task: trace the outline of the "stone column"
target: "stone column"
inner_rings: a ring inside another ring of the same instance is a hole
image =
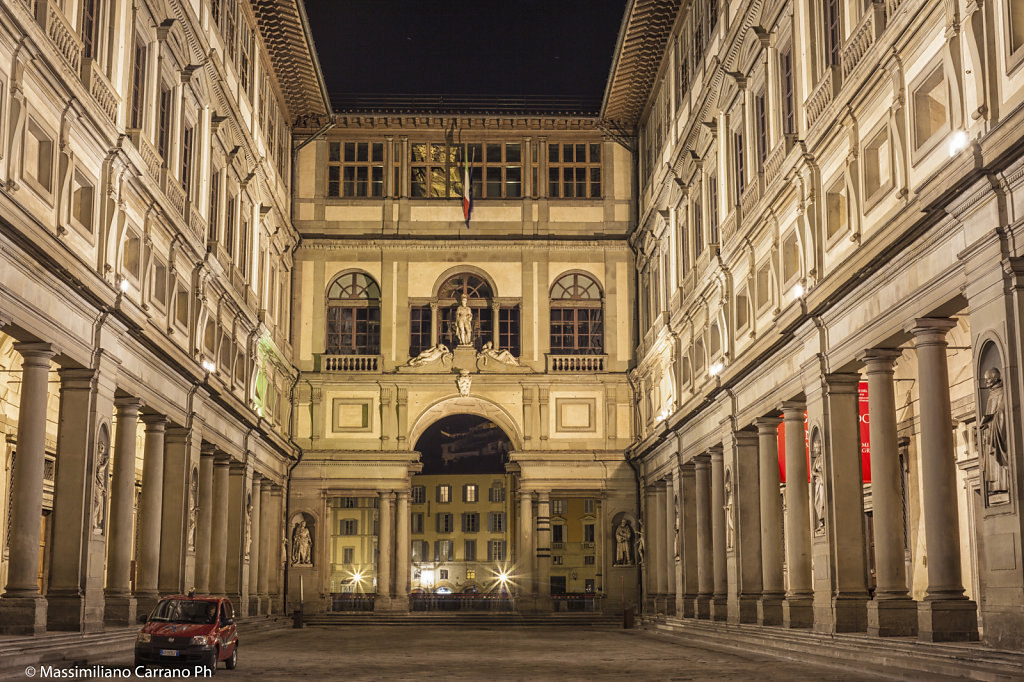
[[[392,558],[394,551],[392,539],[392,508],[394,497],[392,491],[378,492],[378,512],[379,516],[378,531],[377,594],[375,609],[386,610],[390,608],[390,600],[392,593],[392,577],[391,572]]]
[[[810,508],[809,497],[807,451],[804,423],[806,406],[801,402],[784,402],[783,407],[786,478],[786,514],[785,525],[787,546],[786,562],[787,566],[788,588],[783,605],[783,625],[790,628],[811,627],[813,619],[811,569]]]
[[[284,563],[287,559],[285,552],[286,541],[285,534],[284,503],[283,486],[274,484],[271,491],[271,518],[270,523],[272,534],[270,578],[268,586],[270,593],[272,613],[285,613],[285,607],[282,587]]]
[[[921,482],[922,510],[926,519],[925,531],[928,583],[924,600],[918,605],[918,638],[927,641],[972,641],[978,639],[976,602],[966,599],[962,582],[954,447],[952,433],[946,333],[957,324],[950,319],[922,318],[914,321],[906,330],[913,335],[918,360],[921,438]]]
[[[868,378],[872,483],[871,488],[873,509],[876,586],[874,597],[867,605],[868,634],[879,636],[908,636],[917,634],[917,604],[908,596],[903,537],[903,505],[901,488],[902,474],[899,459],[895,394],[893,380],[894,371],[893,366],[902,353],[897,349],[871,349],[862,353],[859,358],[865,365],[865,373]]]
[[[726,620],[728,613],[728,591],[725,504],[724,495],[724,470],[723,451],[720,445],[709,450],[711,473],[711,515],[713,574],[713,597],[711,603],[711,620]]]
[[[14,347],[23,357],[22,380],[18,427],[18,439],[12,476],[12,495],[9,525],[9,550],[8,579],[3,596],[0,600],[0,634],[36,635],[45,631],[47,604],[40,592],[37,580],[41,526],[49,368],[54,352],[48,343],[15,343]]]
[[[695,617],[694,602],[698,594],[698,531],[695,468],[693,463],[687,463],[680,468],[679,483],[679,503],[677,511],[679,527],[680,579],[676,600],[678,616],[691,618]]]
[[[533,540],[533,518],[532,510],[534,493],[520,490],[519,520],[520,526],[520,538],[518,556],[517,581],[520,596],[526,597],[535,594],[535,586],[533,582],[532,568],[535,555]]]
[[[246,465],[238,461],[231,461],[229,466],[228,485],[227,540],[224,548],[225,568],[224,591],[241,615],[247,615],[247,611],[243,611],[243,603],[247,609],[248,589],[248,575],[246,569],[246,546],[245,542],[247,509],[249,505],[248,493],[251,486]]]
[[[758,437],[755,432],[737,431],[733,433],[732,462],[732,498],[726,493],[725,505],[734,518],[733,545],[728,558],[730,562],[730,582],[729,623],[757,623],[758,609],[763,587],[762,577]]]
[[[679,558],[678,554],[679,542],[677,537],[678,515],[676,509],[676,495],[677,477],[674,470],[673,475],[666,480],[665,489],[664,523],[665,533],[665,545],[664,568],[666,575],[666,593],[665,611],[667,615],[676,615],[676,603],[681,575],[679,571]]]
[[[197,520],[196,561],[196,571],[195,586],[198,593],[205,594],[209,592],[210,584],[210,570],[212,527],[214,500],[213,494],[214,478],[214,450],[212,446],[204,444],[200,459],[200,475]]]
[[[214,595],[224,595],[226,587],[226,566],[228,530],[230,468],[230,458],[225,453],[217,453],[214,463],[213,507],[211,526],[210,572],[209,589],[210,593]]]
[[[785,587],[783,579],[783,526],[778,453],[778,427],[782,420],[777,418],[762,418],[755,421],[758,431],[758,447],[761,530],[762,596],[758,605],[758,623],[762,625],[782,625],[782,601],[785,595]]]
[[[190,451],[192,434],[187,428],[175,426],[167,429],[165,443],[160,550],[159,587],[161,595],[180,593],[189,587],[185,583],[185,567],[187,547],[188,491],[190,472]]]
[[[538,495],[536,537],[537,572],[536,579],[537,609],[543,611],[551,611],[550,580],[551,535],[550,518],[550,495],[548,491],[539,491]]]
[[[694,616],[701,619],[711,619],[711,605],[714,592],[714,555],[712,513],[711,468],[710,457],[707,453],[694,457],[696,541],[697,594],[694,601]]]
[[[253,616],[260,613],[259,582],[261,563],[261,489],[262,475],[254,471],[249,492],[251,503],[251,525],[249,533],[248,586],[248,615]]]
[[[134,523],[134,511],[137,427],[141,402],[138,398],[123,398],[115,401],[116,409],[116,425],[112,480],[105,594],[104,623],[113,626],[135,625],[137,620],[136,601],[130,590],[131,567]]]
[[[645,544],[647,555],[647,561],[650,598],[653,606],[653,613],[664,613],[665,594],[667,590],[667,578],[665,574],[664,549],[664,536],[662,516],[664,512],[664,489],[660,482],[654,482],[649,486],[645,516]]]
[[[142,418],[145,425],[144,459],[141,498],[139,506],[139,524],[136,572],[136,593],[138,612],[147,615],[158,601],[158,589],[164,462],[164,442],[166,419],[163,415],[147,415]]]
[[[271,481],[265,477],[260,480],[260,532],[259,541],[260,547],[257,591],[260,602],[261,614],[269,613],[269,585],[270,573],[273,567],[272,560],[274,544],[279,542],[272,531],[272,522]]]
[[[397,609],[405,611],[409,609],[409,590],[411,541],[410,534],[410,490],[402,490],[397,492],[396,514],[395,567],[395,578],[394,589]]]

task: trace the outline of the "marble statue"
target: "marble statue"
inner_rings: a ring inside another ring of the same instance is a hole
[[[629,521],[624,517],[618,526],[615,530],[615,541],[616,539],[614,564],[619,566],[632,565],[633,528]]]
[[[635,560],[637,565],[643,565],[645,560],[645,547],[644,530],[642,522],[638,521],[637,524],[637,530],[635,534]]]
[[[680,549],[680,533],[679,516],[678,511],[673,514],[674,520],[674,531],[673,535],[674,551],[674,558],[678,560],[681,558]],[[675,496],[673,509],[677,510],[679,509],[678,496]]]
[[[485,367],[489,359],[494,360],[499,363],[516,367],[521,366],[517,358],[508,349],[495,349],[492,341],[488,341],[483,344],[482,350],[478,353],[478,357],[483,361],[482,363]]]
[[[455,317],[455,332],[460,346],[468,346],[472,345],[473,337],[473,316],[471,308],[468,305],[468,298],[464,293],[461,297],[461,302],[456,310]]]
[[[431,363],[439,360],[443,363],[450,362],[453,356],[445,344],[439,342],[437,345],[423,351],[407,362],[407,366],[416,367]]]
[[[307,566],[312,565],[311,557],[312,545],[312,538],[308,528],[307,529],[305,519],[301,519],[295,524],[292,535],[292,564],[298,566]]]
[[[991,368],[984,372],[984,385],[989,390],[980,425],[982,452],[984,459],[984,474],[988,493],[1008,492],[1009,488],[1009,457],[1004,390],[999,369]]]
[[[93,515],[92,524],[94,533],[100,534],[104,533],[104,527],[107,496],[108,469],[110,460],[108,443],[105,430],[102,430],[97,443],[97,464],[95,474],[95,492],[93,506]]]
[[[725,472],[724,491],[725,503],[723,506],[725,513],[726,529],[727,533],[726,538],[726,545],[727,549],[732,549],[735,544],[735,524],[733,511],[735,500],[734,488],[730,469]]]
[[[459,376],[456,380],[456,382],[460,395],[464,397],[470,394],[472,379],[468,370],[461,370]]]
[[[191,550],[195,550],[196,540],[198,504],[198,473],[193,469],[189,490],[188,515],[187,538],[187,547]]]
[[[253,507],[252,502],[252,496],[250,493],[247,497],[244,532],[244,556],[246,557],[250,556],[250,552],[252,540],[252,534],[251,530],[252,524]]]
[[[824,532],[825,524],[825,485],[823,469],[823,457],[820,439],[815,435],[812,444],[812,468],[811,472],[812,486],[812,500],[814,512],[814,529],[817,534]]]

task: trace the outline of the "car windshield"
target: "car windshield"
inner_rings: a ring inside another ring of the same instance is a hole
[[[167,599],[160,602],[149,619],[153,621],[198,624],[214,624],[217,619],[217,602],[177,599]]]

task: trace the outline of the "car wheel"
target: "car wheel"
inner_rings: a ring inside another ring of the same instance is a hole
[[[237,666],[238,654],[238,645],[236,644],[233,649],[230,657],[225,661],[225,665],[226,669],[230,670],[234,670]]]

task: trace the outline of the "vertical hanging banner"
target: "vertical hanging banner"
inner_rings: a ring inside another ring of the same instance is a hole
[[[786,480],[785,453],[785,422],[778,424],[777,431],[780,477],[780,482],[785,484]],[[804,424],[805,446],[806,454],[808,465],[808,480],[810,480],[809,440],[809,428],[807,414],[805,410],[804,415]]]
[[[863,381],[859,383],[858,398],[858,416],[860,439],[860,447],[862,462],[862,470],[863,482],[870,483],[871,479],[870,458],[869,402],[868,383]]]

